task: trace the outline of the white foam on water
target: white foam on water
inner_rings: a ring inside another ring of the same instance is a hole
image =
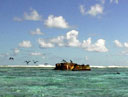
[[[56,67],[53,65],[49,65],[51,64],[46,65],[42,64],[37,65],[40,67]]]
[[[45,65],[45,64],[31,65],[32,64],[28,65],[24,65],[20,64],[21,65],[0,65],[0,67],[55,67],[55,65],[51,65],[49,64]],[[114,65],[104,66],[98,65],[100,66],[93,66],[93,65],[89,67],[94,68],[128,68],[128,66],[124,65],[126,66],[118,66]]]
[[[96,68],[128,68],[128,66],[119,66],[111,65],[109,66],[91,66],[89,67]]]
[[[0,65],[0,67],[56,67],[54,65],[50,65],[50,64],[47,65],[41,64],[37,65]]]

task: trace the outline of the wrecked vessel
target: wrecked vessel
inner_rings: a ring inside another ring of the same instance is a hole
[[[62,63],[57,63],[54,69],[55,70],[66,70],[79,71],[90,71],[91,69],[89,65],[87,64],[88,65],[81,64],[83,65],[80,65],[76,63],[73,63],[70,59],[70,62],[66,62],[64,59]]]

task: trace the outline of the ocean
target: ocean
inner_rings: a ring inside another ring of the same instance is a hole
[[[94,68],[93,67],[91,71],[67,71],[51,70],[54,68],[48,68],[20,67],[0,67],[0,97],[128,97],[128,68]],[[119,73],[121,74],[117,74],[117,72]]]

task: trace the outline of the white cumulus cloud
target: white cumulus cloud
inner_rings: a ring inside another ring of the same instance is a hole
[[[31,12],[27,13],[26,11],[24,14],[24,19],[27,20],[38,21],[42,20],[42,18],[39,14],[35,9],[31,9]]]
[[[43,33],[44,32],[40,32],[42,31],[38,28],[34,31],[29,32],[33,35],[42,35]]]
[[[85,15],[85,9],[84,5],[80,5],[80,13],[83,15]]]
[[[30,9],[30,12],[24,12],[24,14],[22,18],[18,17],[14,17],[14,21],[21,21],[25,20],[34,21],[41,21],[42,20],[42,16],[40,15],[39,14],[35,9]]]
[[[80,42],[77,38],[78,36],[78,31],[74,30],[72,30],[68,32],[67,31],[66,35],[63,36],[63,35],[55,37],[56,38],[47,39],[49,40],[39,39],[38,42],[40,45],[40,47],[45,48],[51,48],[56,46],[63,47],[65,46],[68,47],[66,46],[71,47],[79,47],[81,43]]]
[[[49,42],[46,42],[46,41],[42,39],[38,39],[38,42],[41,48],[53,48],[54,46],[54,44]]]
[[[104,14],[103,13],[104,8],[99,4],[95,4],[97,5],[91,6],[90,10],[88,10],[87,14],[88,14],[92,16],[96,16],[100,14]]]
[[[122,43],[118,40],[114,40],[115,45],[118,47],[123,47]]]
[[[119,2],[119,0],[110,0],[110,3],[114,3],[118,4]]]
[[[79,32],[75,30],[72,30],[68,32],[67,31],[66,35],[58,36],[54,38],[48,39],[38,39],[38,42],[41,48],[49,48],[58,47],[56,46],[61,47],[75,47],[82,48],[88,51],[103,52],[107,52],[108,50],[105,45],[105,40],[103,39],[99,39],[93,44],[92,45],[91,38],[86,39],[88,40],[83,40],[83,42],[81,42],[78,40],[78,36]]]
[[[74,47],[79,47],[80,45],[80,41],[77,39],[78,35],[79,32],[75,30],[73,30],[66,33],[67,45],[67,46]]]
[[[56,45],[61,47],[64,46],[65,46],[64,39],[65,41],[65,37],[63,36],[58,36],[55,38],[53,38],[48,41]]]
[[[116,46],[121,48],[122,46],[123,50],[121,53],[121,54],[126,55],[128,55],[128,42],[121,43],[119,40],[114,40],[114,42]]]
[[[115,45],[118,47],[123,47],[128,48],[128,42],[121,43],[119,40],[114,40]]]
[[[128,48],[128,42],[125,42],[124,45],[124,47]]]
[[[19,43],[19,47],[28,48],[32,47],[32,45],[30,41],[24,41],[26,40],[22,41],[23,42]]]
[[[62,16],[58,16],[58,17],[53,15],[49,15],[51,16],[48,16],[48,18],[45,22],[45,24],[47,27],[54,28],[63,28],[64,29],[69,28],[69,25]]]
[[[105,40],[103,39],[98,39],[93,45],[91,42],[91,38],[86,39],[88,40],[83,40],[82,47],[84,49],[88,51],[102,52],[107,52],[108,50],[105,45]]]
[[[16,49],[15,47],[14,52],[15,55],[19,53],[20,51],[17,47]]]

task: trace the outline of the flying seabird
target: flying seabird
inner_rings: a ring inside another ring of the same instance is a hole
[[[14,60],[14,58],[12,57],[10,57],[9,60]]]
[[[27,65],[32,61],[25,61]]]
[[[34,61],[33,59],[33,63],[35,64],[39,61]]]

